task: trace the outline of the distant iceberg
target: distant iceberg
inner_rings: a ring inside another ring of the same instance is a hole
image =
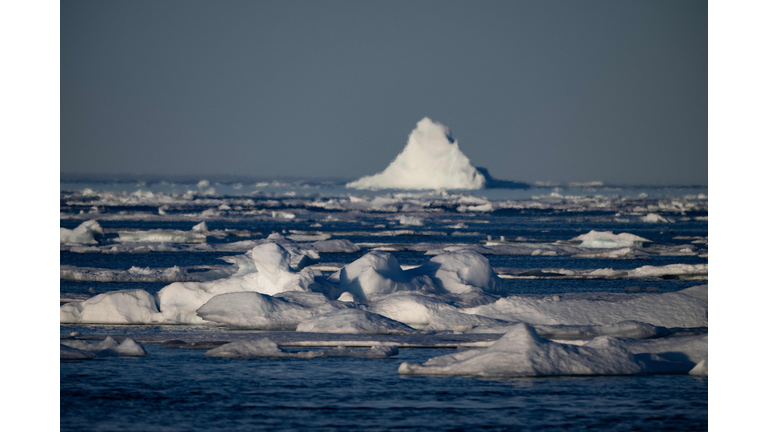
[[[362,189],[452,189],[474,190],[493,187],[502,188],[525,188],[526,184],[492,179],[486,169],[473,166],[468,157],[462,153],[446,126],[425,117],[417,125],[410,135],[406,147],[383,172],[370,176],[366,176],[345,185],[349,188]]]

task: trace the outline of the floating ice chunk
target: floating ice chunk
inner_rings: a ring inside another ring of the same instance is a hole
[[[494,210],[493,205],[490,203],[480,205],[472,206],[461,205],[457,207],[457,211],[462,212],[489,212]]]
[[[444,297],[437,297],[415,292],[397,292],[370,303],[369,310],[378,314],[413,327],[420,328],[426,327],[441,310],[446,309],[456,309],[450,304],[450,300]]]
[[[408,216],[404,215],[399,218],[399,222],[401,225],[418,226],[423,226],[424,224],[422,219],[414,216]]]
[[[317,350],[310,351],[290,352],[285,351],[279,348],[276,343],[266,338],[249,341],[234,341],[208,351],[204,354],[209,357],[234,358],[300,358],[307,359],[325,356],[324,352]]]
[[[363,334],[408,334],[416,332],[411,327],[377,314],[356,309],[346,309],[333,312],[329,314],[315,317],[300,323],[296,329],[299,332],[330,333]]]
[[[353,306],[348,303],[333,301],[318,293],[297,293],[285,294],[285,297],[263,295],[255,292],[242,292],[238,293],[222,294],[213,297],[197,310],[197,315],[204,320],[233,327],[266,330],[295,330],[300,323],[308,320],[318,315],[326,315]]]
[[[470,161],[461,151],[446,127],[425,117],[410,134],[406,147],[383,172],[371,176],[367,176],[345,185],[350,188],[363,189],[482,189],[486,183],[485,177],[472,165]]]
[[[461,311],[507,321],[554,325],[604,325],[630,320],[668,328],[677,327],[704,327],[708,325],[708,305],[701,292],[706,291],[706,287],[669,293],[619,294],[597,293],[585,293],[561,294],[558,302],[544,296],[507,296],[494,303]]]
[[[96,220],[90,220],[82,223],[79,226],[72,230],[64,228],[60,228],[60,244],[98,244],[98,241],[104,234],[103,230]]]
[[[321,241],[327,240],[331,238],[330,234],[307,235],[297,234],[287,236],[288,239],[298,242]]]
[[[176,266],[168,269],[154,269],[148,268],[132,267],[128,270],[101,269],[97,268],[68,266],[62,265],[60,268],[60,280],[87,281],[112,282],[164,282],[189,281],[194,279],[187,272],[187,271]]]
[[[324,285],[315,284],[315,272],[311,269],[307,268],[299,272],[293,271],[289,265],[291,255],[280,245],[273,242],[267,242],[255,247],[251,252],[254,267],[256,271],[237,276],[205,282],[177,282],[163,288],[157,293],[158,303],[166,319],[172,322],[195,324],[204,322],[194,312],[216,295],[230,293],[248,291],[271,295],[289,291],[310,291],[312,287],[323,290]]]
[[[328,357],[342,357],[359,358],[382,359],[398,355],[399,351],[398,347],[393,345],[380,345],[371,347],[369,350],[357,350],[349,349],[343,346],[339,346],[328,351],[326,353]]]
[[[432,281],[428,278],[405,274],[394,256],[388,253],[380,251],[372,251],[355,261],[345,266],[339,271],[331,275],[328,279],[331,283],[337,284],[344,290],[352,293],[364,302],[373,297],[381,296],[399,291],[411,291],[424,288],[434,288]]]
[[[325,240],[312,243],[312,245],[317,252],[322,253],[355,253],[360,251],[360,248],[349,240],[345,239],[335,239],[333,240]]]
[[[61,344],[60,347],[60,360],[83,360],[95,358],[96,354],[91,352],[77,349]]]
[[[628,276],[633,278],[652,277],[673,276],[682,277],[705,276],[708,274],[708,264],[670,264],[672,265],[660,266],[645,266],[628,271]]]
[[[115,240],[124,243],[149,242],[184,243],[204,243],[206,240],[206,235],[201,232],[195,231],[189,231],[189,232],[177,230],[170,231],[162,230],[151,230],[147,231],[122,231],[118,232],[119,237]]]
[[[209,230],[205,221],[203,221],[198,224],[194,226],[193,226],[192,230],[198,232],[204,233],[205,232],[209,232]]]
[[[61,341],[61,344],[79,350],[93,353],[99,357],[112,356],[120,356],[124,357],[133,356],[143,356],[148,354],[143,347],[132,339],[128,338],[121,343],[116,342],[113,338],[108,336],[103,341],[95,343],[90,343],[79,340],[67,340]]]
[[[292,352],[283,350],[274,342],[266,338],[254,340],[235,341],[207,351],[205,355],[210,357],[233,358],[297,358],[304,359],[336,357],[369,358],[373,359],[386,358],[396,355],[400,352],[397,346],[375,346],[368,350],[353,350],[340,346],[330,350],[316,350]]]
[[[154,297],[146,291],[140,290],[121,290],[100,294],[83,301],[77,301],[64,304],[60,308],[60,323],[118,324],[148,324],[162,321],[162,316],[159,312]]]
[[[570,240],[572,242],[580,242],[580,247],[593,248],[624,248],[632,246],[639,246],[644,242],[650,242],[650,240],[634,235],[626,233],[621,233],[616,235],[611,232],[590,231],[589,233],[578,236]]]
[[[694,368],[689,371],[689,374],[692,375],[708,376],[708,359],[704,359],[698,363],[697,364]]]
[[[500,294],[506,291],[501,280],[492,269],[487,258],[476,252],[468,250],[459,250],[454,252],[449,252],[432,257],[427,264],[409,271],[406,273],[416,275],[428,275],[438,287],[452,293],[458,293],[467,292],[476,287],[493,294]]]
[[[656,356],[642,356],[634,354],[623,348],[608,346],[599,348],[586,346],[577,346],[562,344],[542,339],[530,325],[520,323],[513,326],[502,338],[486,349],[469,350],[430,359],[422,365],[405,362],[400,365],[399,372],[405,375],[458,375],[490,377],[545,376],[568,375],[619,375],[649,373],[668,373],[688,371],[686,364],[668,361]]]
[[[430,331],[465,331],[480,327],[485,328],[490,328],[507,327],[515,324],[507,321],[476,315],[466,314],[453,309],[443,309],[434,316],[425,330]],[[506,330],[500,332],[506,334]]]
[[[645,216],[640,218],[640,221],[648,223],[667,223],[671,222],[671,221],[655,213],[650,213]]]

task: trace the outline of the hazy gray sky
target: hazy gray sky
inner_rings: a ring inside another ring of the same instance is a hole
[[[642,1],[137,1],[61,1],[61,172],[66,173],[122,173],[172,175],[229,175],[357,178],[383,170],[405,146],[409,133],[425,115],[448,126],[463,151],[476,166],[487,167],[496,178],[521,181],[604,181],[612,183],[675,184],[707,184],[707,2],[686,0]]]

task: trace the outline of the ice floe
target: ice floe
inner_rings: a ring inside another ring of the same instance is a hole
[[[260,358],[294,358],[305,359],[335,357],[368,358],[375,359],[386,358],[397,355],[399,351],[397,346],[375,346],[368,350],[355,350],[340,346],[330,350],[288,351],[282,349],[274,342],[266,338],[253,340],[235,341],[207,351],[205,355],[210,357],[255,359]]]
[[[681,352],[681,346],[676,348],[675,355],[683,354],[684,359],[666,357],[652,352],[636,353],[626,347],[627,341],[606,336],[601,336],[582,346],[558,343],[541,338],[533,327],[527,324],[521,323],[515,325],[500,339],[488,348],[463,351],[457,353],[430,359],[422,365],[405,362],[400,365],[399,372],[405,375],[460,375],[484,377],[553,376],[562,375],[621,375],[655,373],[688,373],[696,362]],[[706,335],[699,338],[706,341]]]
[[[62,265],[60,268],[60,279],[64,280],[81,281],[116,282],[166,282],[187,281],[196,280],[186,270],[176,266],[171,268],[161,269],[143,268],[134,266],[127,270],[106,269],[86,267],[78,267]]]
[[[589,233],[578,236],[570,240],[572,242],[580,242],[579,246],[587,248],[624,248],[632,246],[640,246],[645,242],[650,242],[650,240],[628,233],[621,233],[616,235],[611,232],[590,231]]]
[[[415,333],[414,329],[402,323],[374,313],[368,312],[358,309],[343,309],[328,314],[322,315],[303,321],[297,326],[296,331],[303,332],[326,333],[363,334],[406,334]]]
[[[124,243],[143,243],[150,242],[173,243],[205,243],[207,236],[200,230],[195,230],[187,232],[178,230],[151,230],[149,231],[121,231],[118,233],[119,237],[115,240]]]
[[[554,296],[531,295],[503,297],[494,303],[464,310],[464,312],[502,320],[532,324],[601,325],[617,323],[622,321],[631,320],[668,328],[677,327],[704,327],[708,325],[708,306],[706,298],[707,286],[705,285],[670,293],[632,294],[586,293],[573,293]]]
[[[127,338],[121,343],[116,342],[113,338],[108,336],[102,342],[92,343],[80,340],[61,340],[61,359],[80,359],[98,357],[140,357],[148,354],[144,348],[132,339]]]
[[[317,316],[328,315],[343,311],[354,306],[348,303],[330,300],[322,294],[316,293],[294,292],[271,296],[253,292],[241,292],[217,295],[213,297],[200,307],[196,312],[199,317],[208,322],[226,325],[230,327],[266,330],[296,330],[297,326]]]
[[[60,307],[60,323],[67,323],[129,324],[144,324],[162,321],[162,316],[159,311],[154,297],[146,291],[140,290],[120,290],[97,295],[84,301],[77,301],[66,303]]]
[[[79,226],[72,230],[64,228],[60,228],[60,244],[74,244],[93,245],[98,244],[98,241],[104,234],[102,227],[94,220],[89,220],[80,224]]]

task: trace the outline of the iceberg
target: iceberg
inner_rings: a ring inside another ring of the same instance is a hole
[[[472,164],[459,148],[458,143],[453,140],[447,127],[424,117],[410,134],[406,147],[383,172],[370,176],[366,176],[346,185],[347,188],[364,189],[481,189],[486,186],[486,179]]]

